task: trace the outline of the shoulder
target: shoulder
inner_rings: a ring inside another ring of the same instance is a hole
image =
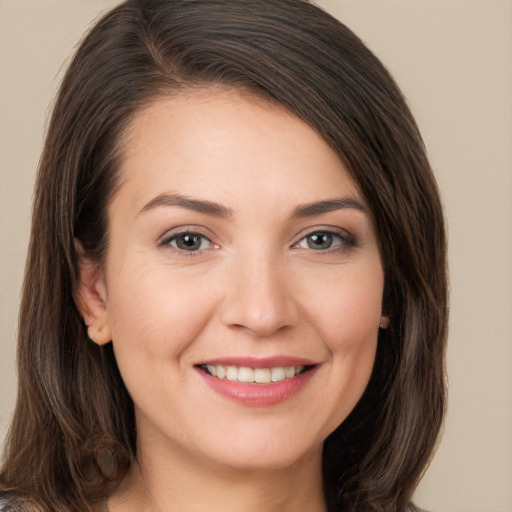
[[[21,509],[15,507],[15,505],[13,504],[0,499],[0,512],[22,512]]]
[[[26,508],[22,506],[21,501],[17,498],[13,496],[8,493],[0,491],[0,512],[25,512]]]

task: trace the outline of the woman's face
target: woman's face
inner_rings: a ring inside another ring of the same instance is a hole
[[[102,302],[91,323],[110,334],[119,368],[135,406],[139,451],[186,457],[244,469],[285,467],[310,456],[320,457],[322,442],[347,416],[361,396],[372,372],[380,320],[384,277],[376,237],[366,203],[338,157],[309,126],[280,107],[251,101],[233,92],[213,92],[160,99],[136,115],[126,135],[122,163],[122,183],[109,208],[110,224],[109,249],[103,271],[93,284]]]

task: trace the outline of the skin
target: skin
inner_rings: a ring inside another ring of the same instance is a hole
[[[100,345],[112,341],[121,373],[136,407],[138,464],[109,502],[109,511],[207,511],[222,505],[223,511],[326,510],[322,493],[321,454],[323,441],[347,416],[361,396],[369,380],[375,356],[379,325],[387,323],[381,312],[384,279],[377,238],[363,198],[337,155],[309,126],[279,106],[264,104],[231,91],[208,91],[160,99],[138,113],[125,135],[121,185],[108,208],[111,228],[108,254],[101,269],[83,261],[80,300],[91,339]],[[220,395],[207,386],[196,365],[204,360],[235,355],[263,357],[279,355],[302,357],[315,364],[307,384],[288,399],[271,406],[247,406]],[[162,194],[215,202],[230,215],[219,216],[162,200]],[[301,206],[342,198],[344,207],[295,215]],[[180,249],[175,230],[201,234],[197,251]],[[325,248],[311,245],[311,232],[333,233]]]

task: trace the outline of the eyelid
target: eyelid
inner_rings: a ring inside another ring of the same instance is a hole
[[[188,225],[184,226],[178,226],[165,231],[158,239],[158,245],[164,247],[171,247],[178,252],[187,255],[192,255],[200,253],[213,248],[217,249],[221,247],[212,240],[212,235],[205,233],[206,229],[204,227],[195,225]],[[341,239],[342,243],[331,248],[320,250],[318,252],[326,252],[346,249],[349,247],[357,245],[355,237],[346,229],[334,226],[319,225],[321,226],[313,226],[303,231],[297,236],[296,241],[292,243],[291,248],[294,249],[299,248],[300,243],[309,236],[319,233],[332,235]],[[191,234],[196,235],[208,241],[210,246],[204,249],[200,249],[193,251],[187,251],[171,245],[172,241],[182,234]]]
[[[296,247],[303,240],[310,235],[318,233],[322,233],[334,235],[339,237],[343,239],[347,244],[352,245],[356,245],[356,237],[352,235],[348,230],[339,227],[319,225],[321,226],[314,226],[307,229],[300,234],[292,245],[292,247]]]
[[[196,235],[208,241],[212,246],[207,248],[219,248],[219,245],[214,243],[211,235],[205,234],[205,229],[200,226],[187,225],[185,226],[179,226],[168,230],[158,238],[157,244],[162,247],[169,246],[181,253],[189,252],[190,253],[198,253],[208,249],[204,249],[193,251],[185,251],[171,245],[171,242],[180,235],[187,234],[191,234]]]

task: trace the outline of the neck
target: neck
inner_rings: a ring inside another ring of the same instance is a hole
[[[132,469],[119,489],[109,501],[109,512],[203,512],[221,509],[225,512],[290,512],[300,510],[304,512],[326,512],[326,507],[323,492],[321,461],[321,445],[315,452],[307,455],[289,466],[275,469],[248,468],[240,469],[220,466],[214,462],[206,460],[199,462],[173,450],[172,457],[159,451],[154,453],[139,446],[138,462]]]

